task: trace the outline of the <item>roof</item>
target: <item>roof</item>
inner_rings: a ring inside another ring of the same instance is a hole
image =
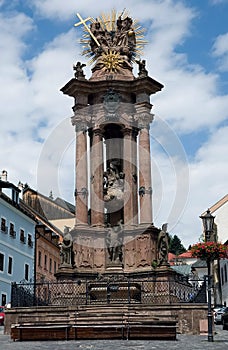
[[[168,261],[171,266],[174,265],[176,259],[176,255],[172,253],[169,252],[168,255]]]
[[[170,267],[176,271],[176,272],[181,274],[184,275],[189,275],[191,272],[191,265],[174,265],[176,266],[172,266]]]
[[[75,214],[75,206],[69,202],[61,198],[58,197],[53,201],[57,204],[63,207],[64,208],[68,209],[70,211],[74,214]]]
[[[192,258],[192,254],[191,250],[188,250],[188,251],[181,254],[177,256],[178,260],[179,258],[183,259],[181,258],[187,259],[188,258]]]
[[[8,181],[4,181],[0,180],[0,188],[9,188],[13,189],[19,193],[22,191],[17,187],[17,186],[12,183]]]
[[[177,256],[174,254],[170,252],[168,254],[168,260],[171,260],[176,259]]]
[[[44,225],[52,231],[56,233],[58,236],[62,236],[62,232],[55,226],[43,216],[39,213],[33,208],[28,205],[22,200],[20,200],[20,204],[23,209],[30,213],[31,216],[32,214],[34,218],[35,217],[38,222]]]
[[[75,216],[75,206],[68,202],[60,198],[56,198],[54,201],[53,198],[48,197],[32,189],[28,186],[27,186],[23,192],[23,199],[25,203],[29,206],[31,206],[37,213],[39,212],[44,218],[44,216],[49,220],[72,218],[76,217]]]
[[[203,268],[207,267],[207,262],[203,260],[197,259],[197,261],[196,262],[192,264],[192,268]]]
[[[11,205],[11,206],[15,208],[31,219],[35,222],[36,222],[36,219],[32,212],[26,209],[22,204],[21,206],[21,201],[20,199],[18,204],[5,194],[4,193],[0,193],[0,198]]]

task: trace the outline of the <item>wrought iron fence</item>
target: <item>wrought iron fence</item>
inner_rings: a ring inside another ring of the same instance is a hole
[[[12,283],[11,301],[12,307],[43,306],[55,305],[58,306],[82,305],[105,304],[162,304],[185,303],[193,302],[202,303],[206,303],[206,285],[204,281],[191,281],[191,283],[181,280],[162,280],[144,279],[135,281],[130,279],[120,280],[111,279],[107,280],[98,280],[90,281],[80,280],[73,282],[65,281],[53,283],[54,282],[30,283]]]

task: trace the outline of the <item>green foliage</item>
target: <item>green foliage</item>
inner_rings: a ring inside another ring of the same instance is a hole
[[[182,253],[186,252],[186,249],[181,242],[180,238],[176,235],[172,236],[174,237],[170,236],[170,240],[169,251],[170,252],[176,255],[182,254]]]

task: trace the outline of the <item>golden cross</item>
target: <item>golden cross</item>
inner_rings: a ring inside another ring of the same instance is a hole
[[[75,26],[84,25],[86,29],[89,33],[90,35],[94,40],[99,47],[100,45],[100,44],[96,38],[93,34],[90,29],[86,23],[88,21],[92,19],[93,18],[89,17],[83,20],[83,18],[79,15],[81,14],[77,13],[77,16],[79,19],[81,21],[73,25]]]

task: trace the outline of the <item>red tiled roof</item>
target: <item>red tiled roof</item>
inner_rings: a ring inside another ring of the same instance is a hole
[[[192,253],[189,249],[189,251],[183,253],[179,255],[178,254],[178,258],[192,258]]]
[[[169,261],[175,259],[176,257],[176,255],[174,254],[169,252],[168,255],[168,259]]]
[[[170,264],[170,265],[174,265],[174,262],[176,258],[176,255],[172,253],[168,253],[168,260]]]

